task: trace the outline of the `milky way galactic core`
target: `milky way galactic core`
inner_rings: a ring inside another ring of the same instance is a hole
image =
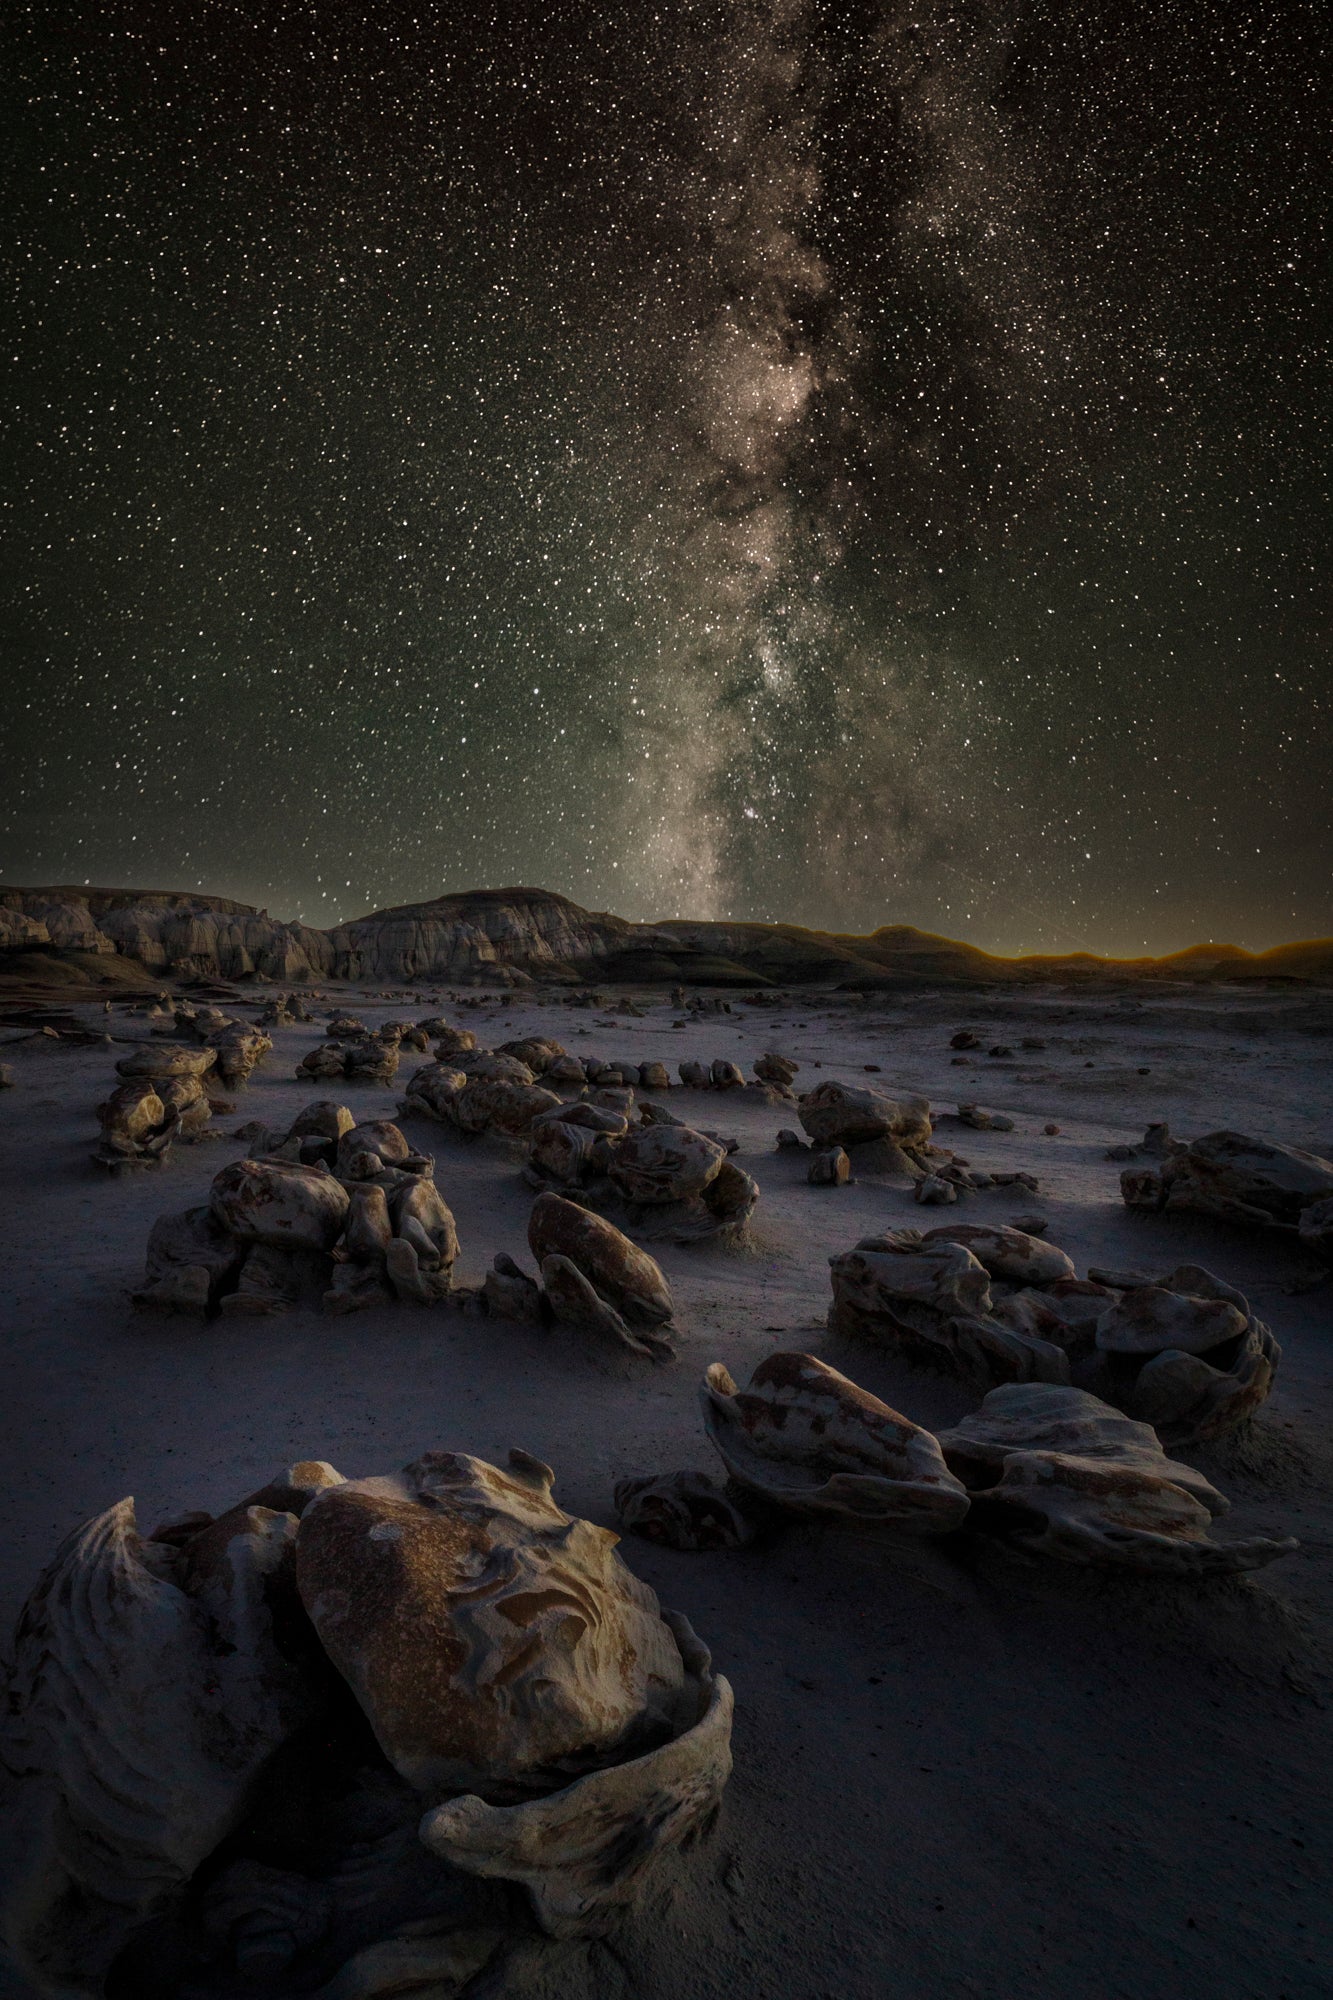
[[[1208,936],[1259,946],[1333,929],[1330,684],[1320,593],[1327,388],[1318,339],[1319,163],[1314,8],[1075,1],[822,5],[803,0],[536,8],[112,0],[96,9],[16,4],[0,29],[18,85],[11,165],[1,874],[8,880],[212,889],[318,923],[467,886],[536,883],[631,917],[739,916],[850,930],[911,921],[1002,950],[1162,951]]]

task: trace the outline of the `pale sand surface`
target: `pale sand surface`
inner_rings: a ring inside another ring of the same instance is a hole
[[[1038,1214],[1076,1261],[1163,1271],[1188,1257],[1239,1285],[1284,1346],[1277,1388],[1243,1447],[1192,1454],[1234,1502],[1220,1535],[1297,1534],[1303,1549],[1250,1580],[1197,1590],[1019,1562],[988,1545],[879,1544],[835,1530],[801,1529],[766,1547],[719,1555],[675,1555],[627,1537],[622,1553],[702,1634],[737,1691],[736,1768],[716,1835],[678,1868],[616,1949],[575,1950],[534,1973],[524,1993],[671,2000],[849,2000],[1105,1996],[1325,2000],[1333,1985],[1329,1892],[1333,1841],[1333,1563],[1333,1286],[1288,1294],[1309,1261],[1282,1239],[1193,1218],[1128,1215],[1104,1150],[1164,1116],[1181,1137],[1221,1127],[1333,1151],[1333,1083],[1327,1034],[1309,1033],[1310,1000],[1222,992],[1150,995],[1142,1013],[1080,995],[1031,996],[1000,1016],[977,997],[854,1002],[808,995],[787,1007],[711,1015],[678,1030],[662,995],[639,996],[648,1017],[622,1020],[511,997],[483,1011],[436,1002],[335,996],[371,1022],[445,1012],[490,1044],[535,1031],[605,1057],[752,1059],[772,1047],[801,1061],[800,1087],[830,1076],[1010,1111],[1014,1133],[977,1133],[946,1121],[936,1135],[980,1167],[1034,1170],[1041,1194],[996,1189],[942,1213],[918,1208],[900,1183],[810,1188],[804,1155],[773,1150],[795,1110],[743,1106],[718,1093],[671,1092],[673,1111],[741,1137],[740,1162],[763,1187],[751,1251],[656,1250],[678,1298],[679,1363],[622,1382],[530,1329],[402,1307],[329,1320],[312,1314],[208,1325],[136,1315],[128,1305],[153,1217],[203,1200],[216,1170],[245,1149],[224,1139],[175,1150],[163,1169],[108,1182],[87,1160],[119,1047],[10,1049],[19,1087],[0,1096],[0,1290],[8,1515],[0,1581],[6,1626],[63,1534],[128,1493],[145,1528],[195,1506],[218,1511],[297,1458],[326,1457],[348,1476],[394,1468],[434,1447],[499,1458],[516,1443],[553,1464],[563,1506],[611,1524],[613,1482],[624,1473],[712,1466],[695,1399],[705,1364],[722,1359],[740,1380],[773,1348],[813,1349],[919,1422],[941,1428],[977,1401],[956,1382],[829,1342],[827,1257],[874,1228]],[[406,1118],[459,1223],[461,1282],[476,1283],[500,1248],[530,1264],[520,1152]],[[287,1028],[220,1131],[256,1117],[280,1126],[313,1097],[338,1096],[364,1118],[396,1115],[397,1090],[296,1081],[292,1070],[319,1028]],[[1014,1059],[951,1066],[948,1033],[960,1025],[1014,1045]],[[148,1025],[116,1011],[114,1033],[139,1038]],[[1022,1033],[1043,1035],[1044,1052],[1019,1051]]]

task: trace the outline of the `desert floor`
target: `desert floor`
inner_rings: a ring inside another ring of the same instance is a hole
[[[1069,1995],[1310,2000],[1333,1991],[1333,1560],[1333,1283],[1302,1289],[1310,1264],[1287,1240],[1190,1217],[1143,1218],[1125,1212],[1107,1150],[1162,1117],[1184,1138],[1219,1127],[1333,1151],[1333,1074],[1310,996],[1169,989],[1127,1003],[1052,990],[1014,1002],[974,995],[861,1000],[808,994],[789,1006],[710,1014],[683,1027],[664,995],[639,995],[643,1019],[573,1010],[527,994],[461,1010],[426,987],[411,1003],[329,992],[373,1022],[445,1012],[491,1043],[537,1031],[603,1057],[752,1059],[772,1047],[802,1062],[801,1087],[828,1076],[927,1094],[938,1111],[970,1098],[1014,1115],[1013,1133],[977,1133],[945,1120],[936,1135],[980,1167],[1032,1169],[1041,1190],[995,1189],[942,1214],[917,1209],[905,1184],[870,1179],[836,1191],[806,1184],[806,1156],[773,1148],[794,1113],[676,1089],[672,1110],[741,1137],[740,1162],[763,1186],[750,1250],[657,1250],[678,1298],[679,1362],[628,1381],[603,1375],[573,1347],[518,1326],[402,1306],[331,1320],[308,1314],[209,1325],[137,1315],[129,1305],[153,1217],[201,1201],[216,1170],[245,1149],[224,1137],[174,1151],[162,1169],[109,1181],[87,1159],[119,1047],[15,1043],[16,1088],[0,1096],[0,1328],[9,1516],[0,1577],[6,1625],[65,1532],[130,1493],[144,1529],[193,1507],[219,1510],[298,1458],[324,1457],[350,1476],[394,1468],[435,1447],[499,1458],[515,1443],[553,1464],[562,1505],[612,1525],[612,1485],[621,1474],[711,1465],[695,1396],[706,1363],[722,1359],[739,1379],[776,1347],[815,1350],[916,1421],[941,1428],[977,1401],[954,1382],[828,1340],[828,1256],[881,1227],[1037,1213],[1075,1261],[1162,1271],[1189,1257],[1241,1286],[1284,1347],[1276,1391],[1243,1442],[1191,1454],[1234,1502],[1220,1535],[1296,1534],[1302,1549],[1249,1580],[1193,1587],[1024,1562],[990,1544],[883,1543],[835,1529],[802,1528],[767,1546],[714,1555],[679,1555],[627,1538],[621,1552],[706,1639],[736,1691],[735,1770],[719,1825],[615,1944],[559,1955],[522,1990],[564,2000],[881,2000],[1050,2000]],[[476,1283],[501,1248],[530,1264],[519,1152],[406,1118],[458,1220],[461,1282]],[[285,1028],[220,1133],[256,1117],[278,1126],[314,1097],[339,1095],[362,1117],[395,1116],[396,1091],[297,1082],[292,1071],[318,1029]],[[1016,1055],[952,1066],[949,1033],[967,1025]],[[89,1025],[139,1040],[146,1021],[85,1007]]]

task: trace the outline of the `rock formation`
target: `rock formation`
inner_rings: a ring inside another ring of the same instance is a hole
[[[624,1529],[644,1539],[683,1552],[706,1552],[745,1546],[754,1538],[755,1522],[736,1500],[707,1473],[686,1469],[672,1474],[621,1479],[614,1488],[615,1511]]]
[[[216,1047],[193,1048],[165,1043],[144,1045],[116,1063],[122,1081],[96,1110],[101,1130],[100,1144],[91,1156],[94,1163],[115,1174],[162,1163],[174,1141],[192,1142],[206,1135],[215,1105],[223,1109],[224,1099],[210,1094],[209,1085],[217,1092]]]
[[[1007,1381],[1079,1385],[1136,1418],[1151,1422],[1171,1442],[1200,1441],[1220,1436],[1252,1415],[1268,1395],[1281,1351],[1268,1328],[1252,1314],[1243,1295],[1199,1266],[1180,1266],[1157,1283],[1136,1274],[1103,1274],[1080,1281],[1063,1251],[1015,1229],[954,1225],[927,1232],[902,1230],[864,1239],[851,1251],[831,1258],[833,1297],[829,1327],[847,1337],[891,1347],[957,1372],[982,1389]]]
[[[322,1644],[360,1702],[389,1762],[429,1801],[468,1791],[500,1804],[549,1792],[590,1770],[665,1742],[685,1676],[679,1652],[661,1619],[655,1596],[615,1556],[615,1535],[566,1515],[551,1499],[552,1472],[520,1452],[503,1471],[458,1453],[432,1453],[395,1476],[344,1483],[319,1495],[303,1519],[296,1564],[301,1597]]]
[[[909,985],[1020,985],[1054,978],[1091,984],[1158,978],[1327,977],[1333,970],[1333,946],[1324,940],[1253,955],[1225,945],[1139,962],[1047,957],[1009,960],[903,925],[886,926],[868,936],[838,936],[789,925],[678,921],[640,926],[606,913],[591,913],[558,894],[531,888],[477,890],[379,911],[323,932],[220,897],[191,893],[0,887],[0,946],[72,950],[106,958],[119,954],[166,978],[271,979],[287,986],[335,978],[364,983],[380,979],[503,988],[542,979],[578,985],[613,978],[622,983],[749,988],[817,984],[865,991]]]
[[[747,1390],[741,1391],[720,1362],[708,1368],[701,1394],[705,1428],[734,1485],[768,1505],[799,1515],[844,1517],[939,1534],[958,1527],[968,1512],[967,1492],[946,1466],[935,1438],[817,1358],[803,1353],[775,1353],[756,1367]]]
[[[1133,1210],[1203,1213],[1223,1220],[1291,1232],[1319,1255],[1333,1246],[1326,1236],[1327,1222],[1318,1215],[1333,1199],[1333,1162],[1315,1154],[1226,1131],[1210,1133],[1188,1143],[1171,1140],[1164,1128],[1151,1128],[1139,1153],[1146,1162],[1125,1168],[1120,1177],[1124,1203]],[[1156,1129],[1164,1135],[1159,1147],[1147,1145]]]
[[[639,1110],[639,1122],[631,1127],[632,1099],[623,1111],[598,1088],[593,1099],[550,1107],[533,1120],[526,1178],[538,1190],[577,1193],[579,1201],[615,1217],[644,1240],[685,1244],[711,1239],[740,1240],[759,1199],[758,1183],[727,1157],[733,1142],[693,1128],[663,1108],[645,1103]]]
[[[2,1751],[10,1782],[3,1922],[6,1945],[34,1991],[51,1996],[161,1990],[161,1966],[186,1966],[196,2000],[229,2000],[240,1990],[378,2000],[407,1991],[455,1993],[486,1964],[539,1937],[597,1937],[623,1919],[663,1851],[708,1828],[730,1772],[731,1693],[684,1619],[661,1608],[615,1553],[616,1536],[555,1506],[550,1470],[518,1451],[503,1470],[461,1454],[434,1452],[395,1475],[347,1483],[325,1462],[298,1464],[215,1519],[197,1511],[141,1537],[128,1499],[69,1537],[29,1600],[19,1624]]]
[[[1295,1541],[1261,1538],[1218,1544],[1208,1537],[1212,1520],[1226,1511],[1229,1503],[1200,1472],[1167,1458],[1152,1427],[1120,1414],[1092,1395],[1071,1386],[1017,1382],[991,1390],[977,1411],[939,1438],[945,1459],[972,1495],[971,1528],[999,1533],[1027,1552],[1071,1563],[1119,1567],[1189,1578],[1255,1569],[1297,1548]]]
[[[433,1160],[412,1152],[399,1128],[384,1120],[356,1126],[348,1108],[324,1100],[305,1108],[284,1136],[250,1128],[264,1149],[223,1169],[215,1178],[207,1206],[158,1219],[149,1238],[144,1286],[133,1296],[138,1307],[196,1314],[267,1314],[318,1301],[330,1312],[343,1313],[397,1300],[426,1305],[448,1301],[458,1244],[453,1218],[433,1180]]]

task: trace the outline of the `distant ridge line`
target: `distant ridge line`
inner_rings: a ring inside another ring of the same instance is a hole
[[[887,924],[867,934],[841,933],[782,923],[673,919],[643,924],[584,908],[558,892],[524,886],[460,891],[376,911],[325,929],[275,919],[251,905],[198,891],[0,886],[0,966],[13,967],[12,954],[65,954],[81,960],[125,958],[162,977],[249,978],[299,983],[325,979],[419,981],[453,984],[597,983],[741,986],[819,985],[855,991],[936,985],[974,987],[1042,982],[1115,985],[1144,980],[1274,980],[1301,983],[1333,980],[1333,938],[1298,941],[1255,952],[1228,943],[1201,943],[1158,957],[1119,959],[1087,952],[1002,955],[908,925]]]

